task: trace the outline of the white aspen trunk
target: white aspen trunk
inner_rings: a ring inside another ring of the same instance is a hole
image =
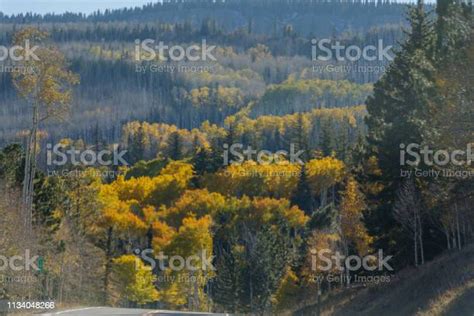
[[[194,309],[195,311],[199,311],[200,309],[199,295],[198,284],[198,277],[199,277],[198,275],[195,279],[194,283],[193,281],[194,293]],[[194,277],[194,272],[192,272],[192,277]],[[194,278],[193,279],[194,281]]]
[[[473,235],[472,233],[471,220],[470,222],[469,217],[468,215],[468,220],[465,221],[466,226],[465,237],[466,243],[471,241],[472,235]],[[466,212],[469,212],[469,205],[468,207],[467,199],[464,200],[465,208]]]
[[[467,244],[468,243],[467,236],[466,221],[464,216],[463,215],[462,224],[462,233],[464,241],[464,244]]]
[[[416,215],[416,211],[414,210],[415,213],[413,234],[414,246],[414,254],[415,266],[418,266],[418,250],[417,241],[418,237],[417,224]]]
[[[23,183],[23,207],[24,211],[25,233],[27,238],[30,239],[31,237],[32,219],[32,209],[34,186],[34,176],[36,164],[36,150],[38,122],[38,105],[36,101],[33,107],[33,112],[32,127],[28,138],[28,142],[26,150],[25,167],[25,173]]]
[[[317,283],[317,306],[316,315],[319,316],[321,315],[321,288],[319,280]]]
[[[189,287],[187,291],[187,292],[186,296],[187,294],[188,310],[191,311],[192,311],[192,306],[193,306],[192,302],[193,298],[192,293],[192,287]],[[189,277],[189,274],[188,275]]]
[[[27,141],[25,151],[25,163],[23,183],[22,194],[22,199],[23,218],[25,226],[25,230],[26,229],[28,228],[27,221],[28,208],[27,205],[27,198],[29,190],[29,185],[30,183],[29,178],[31,163],[31,145],[33,138],[33,128],[31,128],[29,136],[28,134]]]
[[[418,217],[419,231],[419,236],[418,234],[419,240],[419,245],[421,257],[421,264],[423,265],[425,260],[424,259],[424,255],[423,238],[423,232],[421,223],[421,219],[419,215]]]
[[[348,245],[347,241],[343,236],[341,239],[341,242],[344,254],[347,259],[348,256]],[[349,288],[350,284],[350,278],[349,280],[350,272],[344,264],[344,274],[346,278],[345,283],[346,283],[346,287]],[[341,222],[341,221],[339,217],[339,222]]]
[[[321,208],[326,206],[327,204],[327,189],[323,189],[321,192],[320,196],[321,204],[320,206]]]
[[[33,144],[33,148],[31,165],[29,190],[28,199],[28,226],[30,234],[31,232],[33,219],[32,216],[33,207],[34,189],[34,181],[36,170],[37,143],[38,120],[38,110],[35,106],[34,115],[34,125]]]
[[[454,228],[451,233],[453,234],[451,235],[452,241],[452,247],[453,249],[457,248],[457,242],[455,230]]]
[[[445,233],[447,244],[447,249],[449,250],[451,249],[450,236],[448,228],[445,227]]]
[[[456,226],[457,238],[458,248],[460,251],[462,247],[461,242],[460,228],[459,219],[459,213],[457,203],[455,202],[456,220]]]

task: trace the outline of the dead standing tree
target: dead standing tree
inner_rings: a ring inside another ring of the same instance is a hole
[[[409,232],[412,236],[414,251],[414,255],[415,265],[424,264],[423,230],[422,225],[421,202],[421,197],[417,192],[417,191],[414,179],[409,178],[405,181],[400,188],[397,197],[394,208],[394,217],[402,226],[405,231]]]

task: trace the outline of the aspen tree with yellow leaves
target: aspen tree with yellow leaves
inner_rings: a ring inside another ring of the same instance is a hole
[[[186,306],[188,310],[197,311],[207,310],[209,308],[210,300],[205,290],[209,280],[213,277],[214,273],[212,264],[213,241],[210,229],[212,224],[212,220],[210,216],[205,216],[199,219],[192,217],[188,217],[183,220],[181,226],[173,234],[168,243],[164,247],[155,243],[154,249],[155,253],[162,253],[168,257],[178,256],[182,258],[186,259],[186,264],[179,268],[171,268],[168,266],[164,271],[160,271],[160,279],[165,281],[158,282],[158,289],[163,301],[173,306]]]
[[[25,148],[26,153],[22,198],[24,206],[25,231],[31,231],[34,188],[34,180],[36,172],[38,148],[38,134],[40,126],[43,122],[53,118],[64,118],[72,101],[72,86],[79,83],[79,77],[67,69],[67,62],[63,53],[54,47],[46,46],[47,33],[36,28],[28,27],[17,32],[14,36],[13,44],[23,48],[22,52],[26,52],[26,45],[39,45],[32,56],[24,56],[18,63],[17,71],[12,72],[13,83],[19,95],[27,101],[28,111],[32,116]]]
[[[156,301],[160,298],[159,294],[154,285],[156,278],[151,269],[140,260],[133,255],[123,255],[113,260],[113,276],[114,286],[119,293],[118,302],[123,301],[125,306],[129,306],[130,301],[139,305],[144,305],[144,304]]]
[[[363,256],[367,255],[370,251],[370,247],[372,242],[372,238],[368,233],[363,221],[363,213],[367,208],[364,197],[359,188],[358,184],[354,178],[349,177],[346,183],[346,187],[342,194],[342,200],[341,200],[338,223],[338,231],[343,251],[346,257],[349,256],[351,249],[354,249],[358,255]],[[349,270],[346,268],[347,284],[349,285],[350,280],[349,275]]]

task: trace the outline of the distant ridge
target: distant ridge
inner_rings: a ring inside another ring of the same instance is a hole
[[[0,10],[0,22],[17,24],[40,23],[99,22],[125,21],[169,23],[171,24],[190,23],[194,26],[200,26],[204,20],[211,19],[215,21],[219,28],[228,31],[244,28],[255,33],[271,34],[289,25],[299,34],[306,35],[316,32],[320,35],[326,36],[349,29],[361,31],[373,26],[390,23],[395,24],[404,23],[405,19],[403,15],[406,9],[406,3],[391,2],[387,0],[351,0],[347,1],[299,0],[204,0],[172,0],[163,2],[150,3],[141,7],[116,9],[95,12],[87,15],[82,13],[47,14],[43,15],[34,13],[11,15],[3,14]]]

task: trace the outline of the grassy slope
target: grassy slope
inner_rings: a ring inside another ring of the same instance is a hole
[[[383,315],[418,315],[423,316],[427,315],[474,316],[474,246],[472,245],[459,252],[450,252],[419,268],[410,268],[401,272],[389,283],[361,289],[349,289],[335,294],[327,299],[322,309],[324,315],[372,315],[376,316]],[[310,306],[294,314],[296,315],[315,315],[315,306]]]

